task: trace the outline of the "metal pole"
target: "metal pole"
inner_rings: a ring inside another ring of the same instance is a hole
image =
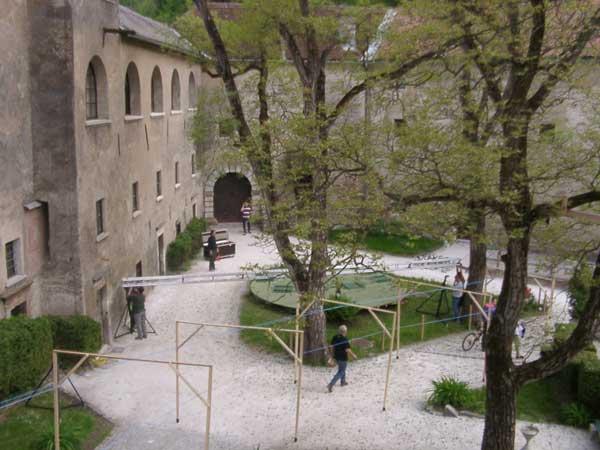
[[[53,378],[53,398],[54,420],[54,446],[56,450],[60,450],[60,420],[59,403],[58,370],[58,357],[56,351],[53,351],[52,356]]]
[[[392,332],[392,336],[390,340],[390,344],[388,356],[388,362],[386,374],[385,387],[384,392],[383,411],[386,411],[387,399],[389,380],[390,379],[391,365],[393,350],[395,333],[396,331],[397,319],[397,315],[394,315],[393,322]]]
[[[180,419],[180,385],[179,374],[180,373],[176,372],[176,423],[179,423]],[[175,358],[176,366],[179,371],[179,353],[180,349],[179,340],[179,321],[176,321],[176,353]]]
[[[206,424],[205,433],[205,450],[209,449],[210,425],[211,420],[212,400],[212,389],[213,369],[212,365],[209,369],[208,379],[207,408]]]
[[[299,356],[300,362],[298,365],[299,369],[298,374],[297,392],[296,407],[296,412],[295,431],[294,442],[298,442],[298,434],[300,411],[301,388],[302,382],[303,364],[304,342],[304,333],[302,333],[300,339],[299,347],[300,351],[300,355]]]
[[[472,311],[473,309],[472,304],[469,304],[469,309],[468,326],[468,330],[471,330],[472,324]]]

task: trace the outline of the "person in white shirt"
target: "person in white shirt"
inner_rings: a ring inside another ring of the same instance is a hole
[[[251,233],[250,218],[252,211],[252,209],[248,202],[244,202],[240,211],[242,216],[243,231],[244,235],[247,233]]]
[[[517,325],[515,329],[515,333],[513,341],[515,347],[516,355],[516,359],[524,359],[520,352],[521,339],[523,339],[525,335],[526,329],[525,323],[523,320],[519,320]]]
[[[454,279],[452,295],[452,307],[455,321],[459,321],[461,313],[461,301],[463,296],[463,292],[465,285],[465,279],[462,273],[458,267],[457,272]]]

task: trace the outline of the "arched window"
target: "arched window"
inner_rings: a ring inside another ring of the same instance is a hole
[[[124,89],[125,97],[125,114],[130,116],[132,115],[136,116],[141,114],[140,89],[140,84],[139,77],[136,65],[132,62],[128,65],[125,77]]]
[[[86,119],[90,120],[98,118],[97,91],[97,85],[95,72],[92,64],[90,63],[88,66],[86,77]]]
[[[163,112],[163,98],[162,83],[162,79],[159,68],[155,67],[152,74],[151,83],[151,112]]]
[[[171,90],[171,110],[176,111],[181,110],[180,91],[180,85],[179,76],[177,70],[174,70],[172,75]]]
[[[189,79],[188,96],[188,102],[189,100],[188,108],[193,109],[191,108],[196,108],[197,104],[197,95],[195,78],[193,73],[190,73]]]
[[[95,56],[88,65],[86,75],[85,101],[86,103],[86,120],[91,120],[104,119],[108,118],[107,83],[106,73],[103,64],[99,57]]]

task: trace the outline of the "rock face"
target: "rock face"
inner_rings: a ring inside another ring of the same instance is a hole
[[[455,418],[459,417],[459,414],[455,408],[448,404],[444,406],[444,415],[448,417],[455,417]]]

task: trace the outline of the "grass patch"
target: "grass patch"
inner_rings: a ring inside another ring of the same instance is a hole
[[[20,406],[16,406],[0,415],[0,442],[3,448],[25,450],[36,450],[35,444],[53,427],[53,409],[43,409]],[[66,409],[61,409],[61,427],[72,430],[82,443],[81,450],[93,450],[111,433],[112,424],[85,406]],[[52,408],[52,395],[48,393],[34,399],[36,405]],[[71,403],[71,399],[67,400],[65,394],[61,393],[61,407]]]
[[[380,225],[373,228],[365,233],[358,233],[351,230],[345,230],[341,229],[330,231],[329,238],[332,243],[355,243],[358,247],[374,251],[403,256],[412,256],[431,252],[443,246],[443,241],[437,240],[422,236],[416,236],[406,232],[400,224],[396,223]]]
[[[249,293],[243,300],[240,311],[240,324],[245,325],[266,326],[276,328],[294,328],[295,324],[293,317],[294,311],[265,302]],[[360,357],[366,357],[382,353],[382,330],[367,311],[361,311],[349,320],[343,322],[349,326],[349,339],[362,339],[352,342],[353,351]],[[400,337],[402,346],[421,341],[420,332],[421,313],[416,313],[416,307],[423,301],[423,297],[408,297],[402,307],[401,327]],[[276,341],[263,332],[245,330],[241,332],[241,339],[250,346],[267,352],[284,354],[283,350]],[[424,340],[434,339],[453,333],[466,331],[466,326],[449,321],[444,323],[438,323],[426,324]],[[329,343],[336,333],[340,322],[327,320],[327,338]],[[386,325],[388,329],[392,327],[393,315],[380,313],[379,317]],[[426,316],[426,322],[435,320],[433,316]],[[280,335],[284,340],[290,338],[282,333]],[[388,307],[392,311],[396,311],[396,306]],[[329,304],[326,308],[335,308],[335,305]],[[389,344],[386,338],[386,349]]]
[[[527,384],[520,389],[517,399],[517,419],[527,421],[549,423],[561,423],[560,411],[562,406],[572,402],[576,401],[576,394],[564,382],[560,377],[553,376]],[[468,410],[482,414],[485,414],[485,387],[475,389],[471,389],[471,398],[464,408]]]

